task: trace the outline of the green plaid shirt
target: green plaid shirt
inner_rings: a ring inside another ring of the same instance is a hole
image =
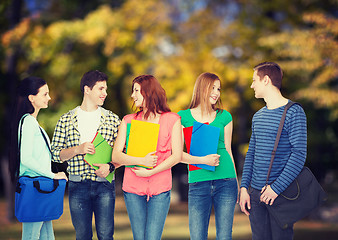
[[[53,161],[58,162],[62,162],[60,158],[60,154],[61,150],[69,148],[80,145],[80,134],[78,130],[78,123],[77,110],[80,108],[78,107],[62,115],[57,124],[54,133],[51,145],[52,155]],[[114,143],[117,136],[120,120],[117,115],[110,111],[100,107],[102,113],[99,126],[98,131],[112,147]],[[89,179],[95,181],[97,180],[97,176],[94,169],[88,164],[84,160],[84,154],[79,154],[68,160],[68,167],[67,171],[72,175],[80,175],[82,180]]]

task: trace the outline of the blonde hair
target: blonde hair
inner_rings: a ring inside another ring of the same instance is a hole
[[[213,111],[217,111],[221,110],[222,103],[221,102],[221,98],[219,98],[217,102],[214,104],[210,104],[209,97],[213,87],[214,82],[218,80],[220,81],[219,77],[215,74],[207,72],[205,72],[198,76],[195,83],[191,102],[188,109],[195,108],[200,105],[201,105],[202,113],[203,116],[204,112],[210,113]]]

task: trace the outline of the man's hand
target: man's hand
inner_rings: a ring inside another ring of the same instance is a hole
[[[269,205],[272,205],[274,201],[277,197],[278,195],[274,192],[270,186],[270,185],[263,187],[261,191],[260,201],[265,203]]]
[[[85,154],[89,153],[90,154],[95,154],[95,149],[94,145],[90,142],[85,142],[78,146],[76,150],[77,150],[76,154]]]
[[[64,149],[60,151],[60,158],[62,161],[66,161],[72,158],[77,155],[82,154],[87,154],[87,153],[91,154],[95,154],[95,149],[94,145],[90,142],[85,142],[78,146],[76,146]]]
[[[246,214],[248,216],[250,215],[249,211],[251,208],[250,199],[250,195],[248,193],[246,188],[242,187],[240,193],[240,200],[239,204],[242,212]]]
[[[98,176],[102,178],[104,178],[108,176],[110,172],[109,169],[109,165],[107,164],[94,164],[92,165],[96,166],[100,168],[96,170],[95,173]]]

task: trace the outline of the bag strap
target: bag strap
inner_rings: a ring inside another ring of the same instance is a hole
[[[49,191],[43,190],[41,189],[40,184],[38,180],[34,180],[33,182],[33,186],[37,189],[38,192],[45,194],[51,193],[53,192],[58,188],[59,184],[58,180],[54,179],[53,180],[53,189]]]
[[[51,153],[52,153],[48,142],[45,135],[40,126],[39,127],[40,131],[43,137],[50,152]]]
[[[23,123],[26,116],[27,118],[27,114],[25,117],[24,115],[20,121],[19,120],[20,130],[19,141],[18,146],[18,150],[17,157],[19,160],[20,163],[21,161],[21,145],[22,131]],[[19,176],[19,171],[17,171],[16,176],[17,174],[16,178],[20,177]]]
[[[64,172],[64,168],[65,169],[67,168],[68,164],[65,162],[61,163],[58,163],[51,161],[51,169],[53,173]],[[39,127],[41,134],[43,137],[47,146],[49,151],[51,154],[52,155],[51,149],[46,137],[41,127],[39,125]],[[66,164],[67,164],[67,166],[65,166]]]
[[[281,118],[277,134],[274,145],[273,151],[272,151],[270,163],[266,180],[266,187],[268,184],[268,182],[272,167],[276,152],[280,138],[284,123],[286,116],[287,110],[294,104],[299,104],[290,100],[286,105],[284,109],[284,111]]]
[[[19,149],[18,153],[20,158],[21,143],[22,133],[22,128],[24,120],[27,115],[25,116],[21,119],[19,123],[20,127],[20,134],[18,148],[19,148],[18,151]]]

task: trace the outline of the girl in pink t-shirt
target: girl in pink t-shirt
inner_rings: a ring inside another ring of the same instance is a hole
[[[134,240],[155,239],[161,239],[166,217],[169,211],[170,199],[170,193],[172,186],[172,182],[171,167],[180,162],[182,155],[182,143],[181,124],[180,117],[175,113],[170,112],[170,108],[168,107],[165,92],[156,78],[151,75],[141,75],[134,79],[132,85],[132,97],[134,101],[134,105],[141,110],[136,113],[125,116],[120,125],[112,156],[113,162],[123,165],[142,165],[154,168],[149,169],[138,167],[131,168],[126,166],[122,187],[133,234]],[[143,157],[135,157],[128,155],[124,152],[127,138],[127,125],[133,119],[152,123],[156,123],[160,125],[159,133],[156,152],[151,152]]]

